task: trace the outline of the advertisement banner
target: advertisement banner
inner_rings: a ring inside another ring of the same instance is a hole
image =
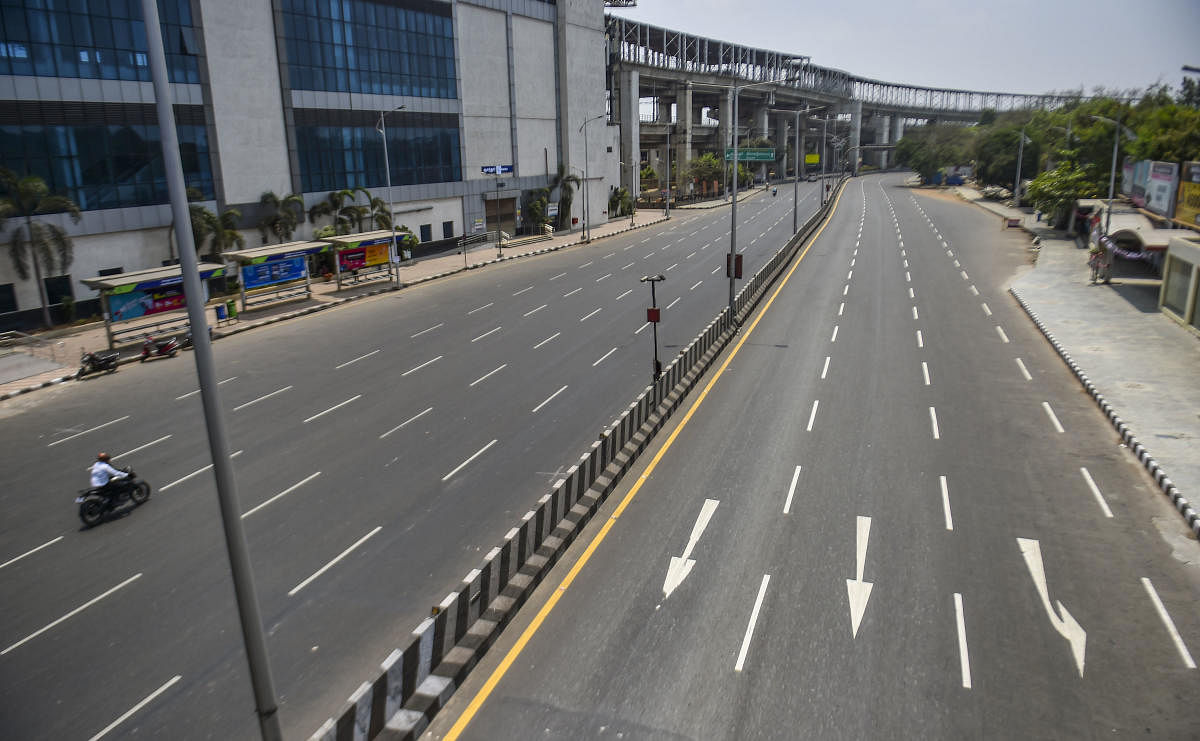
[[[1177,186],[1178,170],[1178,164],[1173,162],[1164,162],[1157,161],[1151,162],[1149,178],[1146,193],[1146,205],[1147,209],[1164,216],[1169,216],[1173,211],[1173,201]]]
[[[806,153],[804,156],[804,160],[805,164],[811,165],[815,165],[820,163],[820,155],[817,153]]]
[[[1130,196],[1131,199],[1136,206],[1145,208],[1146,203],[1146,192],[1149,181],[1150,168],[1151,162],[1148,160],[1142,160],[1135,163],[1133,181]]]
[[[368,246],[357,249],[347,250],[339,253],[339,262],[341,271],[350,271],[388,263],[389,243]]]
[[[1132,193],[1134,174],[1134,162],[1130,157],[1126,156],[1123,161],[1121,182],[1120,187],[1120,191],[1123,195],[1130,196]]]
[[[1182,169],[1174,219],[1200,226],[1200,162],[1184,162]]]
[[[245,288],[250,289],[303,278],[305,274],[305,257],[293,257],[264,262],[259,264],[247,265],[242,268],[242,277]]]
[[[109,309],[112,321],[123,321],[143,316],[181,309],[187,305],[182,286],[174,286],[152,291],[133,291],[109,296]]]

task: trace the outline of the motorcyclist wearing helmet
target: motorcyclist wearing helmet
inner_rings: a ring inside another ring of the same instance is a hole
[[[93,488],[99,489],[101,494],[111,497],[117,493],[118,489],[114,482],[127,478],[129,474],[110,465],[110,456],[104,452],[100,452],[97,456],[97,460],[92,466],[90,472],[90,481]]]

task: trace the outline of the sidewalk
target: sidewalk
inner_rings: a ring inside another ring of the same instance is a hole
[[[47,362],[24,362],[18,367],[29,369],[25,376],[13,363],[3,377],[10,379],[0,384],[0,401],[73,379],[82,350],[100,350],[108,348],[103,322],[72,328],[53,330],[37,335],[48,343],[46,350],[52,351],[58,366],[46,371]],[[586,244],[580,230],[554,236],[550,239],[516,247],[505,247],[500,258],[493,243],[469,248],[466,258],[460,250],[403,264],[399,269],[401,288],[502,262]],[[338,291],[336,283],[314,282],[310,299],[286,301],[241,312],[238,320],[218,325],[213,304],[208,307],[207,314],[216,339],[288,319],[296,318],[353,301],[395,290],[390,282],[379,280]],[[667,218],[656,209],[637,213],[632,222],[622,217],[591,229],[592,242],[625,232],[663,222]],[[678,207],[685,210],[713,208],[729,205],[727,200]],[[140,351],[140,345],[122,347],[123,362],[130,362]],[[739,202],[764,192],[756,187],[739,194]],[[185,311],[156,316],[162,320],[186,318]]]
[[[1200,495],[1200,384],[1195,383],[1200,365],[1200,341],[1157,309],[1158,282],[1116,277],[1110,285],[1091,284],[1086,250],[1036,219],[1034,215],[982,199],[970,188],[957,188],[959,195],[1004,218],[1021,218],[1024,229],[1042,239],[1036,267],[1013,281],[1011,291],[1108,416],[1129,447],[1184,516],[1192,530],[1200,536],[1200,520],[1181,494]]]

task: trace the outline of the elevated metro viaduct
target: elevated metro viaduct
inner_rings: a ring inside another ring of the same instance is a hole
[[[976,122],[984,109],[1006,111],[1056,107],[1078,98],[1058,95],[1033,95],[931,88],[873,80],[811,63],[810,57],[737,45],[606,15],[607,84],[611,109],[609,120],[620,127],[620,162],[641,163],[641,152],[649,150],[649,163],[665,177],[663,152],[670,134],[671,159],[681,173],[699,151],[719,151],[732,145],[733,86],[740,87],[737,128],[740,141],[761,137],[773,140],[780,160],[792,145],[797,110],[822,106],[814,115],[831,118],[826,127],[829,134],[845,141],[843,152],[849,167],[856,172],[861,163],[887,168],[891,148],[902,136],[906,122]],[[801,151],[818,151],[824,124],[806,117],[800,131]],[[622,167],[622,182],[632,194],[639,190],[639,167]],[[792,168],[790,155],[777,169],[780,175]],[[642,113],[642,103],[652,101],[651,114]]]

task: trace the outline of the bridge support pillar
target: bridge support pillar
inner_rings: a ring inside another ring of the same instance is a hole
[[[891,126],[891,116],[878,116],[876,119],[876,144],[891,144],[889,137]],[[889,158],[889,151],[885,149],[879,150],[878,165],[880,169],[887,169]]]
[[[755,119],[754,130],[750,138],[769,138],[770,134],[769,127],[769,107],[765,104],[755,109]],[[757,177],[764,180],[766,179],[768,166],[766,162],[758,165],[758,173]]]
[[[675,131],[675,151],[673,155],[673,160],[676,176],[674,181],[680,195],[686,195],[690,193],[684,182],[690,182],[686,176],[692,157],[693,116],[692,91],[692,84],[690,81],[677,88],[676,107],[676,114],[678,118],[678,125]]]
[[[904,118],[899,115],[895,115],[892,119],[892,142],[898,142],[904,136]]]
[[[860,100],[854,100],[851,105],[852,121],[851,119],[849,148],[850,162],[850,170],[853,175],[858,175],[858,163],[861,157],[862,101]]]
[[[793,161],[792,157],[788,156],[790,138],[788,137],[790,123],[794,117],[783,114],[777,114],[774,135],[774,140],[776,147],[776,176],[780,178],[786,177],[787,172]]]
[[[620,161],[626,164],[621,169],[624,185],[634,202],[640,196],[640,105],[639,72],[635,69],[627,69],[621,71],[620,84]]]

